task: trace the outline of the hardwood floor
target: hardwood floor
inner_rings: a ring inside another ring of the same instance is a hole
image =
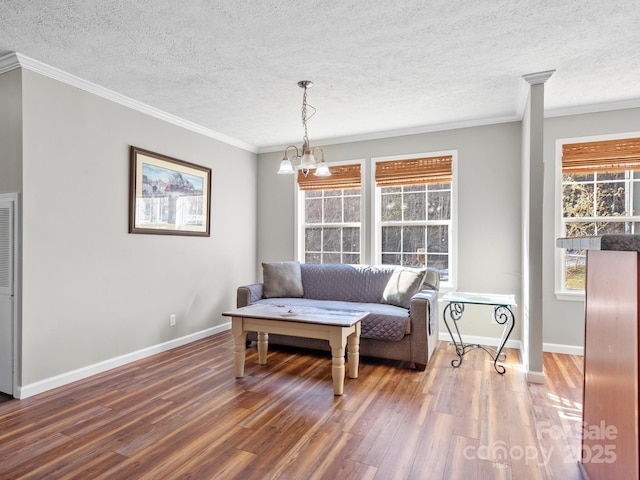
[[[244,378],[234,379],[232,336],[225,332],[25,400],[0,403],[0,479],[211,479],[215,478],[270,479],[579,479],[577,456],[580,450],[578,427],[581,421],[582,357],[544,353],[547,385],[527,385],[516,350],[508,350],[507,374],[497,374],[483,351],[469,353],[460,369],[453,369],[449,363],[454,357],[453,348],[442,342],[432,364],[422,373],[401,362],[361,359],[359,379],[346,379],[344,396],[333,396],[329,354],[287,349],[269,351],[268,366],[258,366],[256,348],[248,349]]]

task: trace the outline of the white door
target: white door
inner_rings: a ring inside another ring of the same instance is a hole
[[[15,220],[15,201],[0,198],[0,391],[8,394],[13,395],[14,375],[14,286]]]

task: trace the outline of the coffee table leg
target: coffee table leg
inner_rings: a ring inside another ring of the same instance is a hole
[[[257,342],[258,356],[258,360],[260,365],[264,365],[267,363],[268,341],[268,332],[258,332],[257,336],[258,336]]]
[[[244,370],[246,346],[246,340],[247,332],[243,330],[243,318],[239,317],[232,317],[232,332],[234,339],[234,365],[236,378],[244,377]]]
[[[356,323],[356,331],[350,335],[347,339],[347,352],[348,358],[349,378],[358,378],[359,358],[360,327],[360,323]]]
[[[330,332],[330,343],[332,354],[332,376],[334,392],[334,395],[342,395],[343,393],[345,372],[345,361],[344,357],[345,353],[345,338],[342,333],[342,329],[338,327],[339,328],[332,328]]]

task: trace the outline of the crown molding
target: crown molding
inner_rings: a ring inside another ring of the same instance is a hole
[[[508,116],[479,119],[442,124],[438,124],[365,134],[333,138],[328,138],[315,140],[314,144],[320,146],[333,145],[411,135],[482,126],[505,123],[522,121],[528,88],[526,86],[518,96],[521,101],[517,101],[519,106],[516,114]],[[636,108],[640,108],[640,99],[629,99],[631,100],[576,106],[545,109],[544,117],[549,118],[620,110]],[[291,142],[280,145],[259,147],[257,153],[259,154],[283,151]]]
[[[508,116],[474,119],[448,123],[411,127],[400,129],[376,132],[340,137],[318,139],[314,140],[314,146],[323,146],[374,140],[397,137],[422,134],[482,126],[521,121],[523,116],[509,115]],[[293,142],[289,142],[285,144],[262,147],[258,147],[258,154],[282,151]]]
[[[258,152],[257,147],[217,132],[163,111],[73,75],[51,66],[18,53],[11,53],[0,58],[0,74],[18,68],[23,68],[54,79],[124,106],[194,132],[242,149],[254,153]]]
[[[629,99],[629,100],[577,106],[553,108],[545,110],[545,116],[550,118],[555,117],[567,116],[612,111],[636,108],[640,108],[640,99]]]
[[[20,68],[20,63],[18,59],[18,55],[14,53],[10,53],[0,57],[0,74],[2,74],[15,69]]]
[[[18,53],[14,52],[0,57],[0,75],[20,67],[41,74],[156,118],[253,153],[268,153],[281,151],[291,143],[261,147],[257,147],[204,127],[125,96]],[[320,139],[313,142],[319,145],[332,145],[389,138],[504,123],[521,121],[524,111],[524,104],[528,90],[525,86],[518,95],[523,101],[517,102],[520,106],[514,115],[460,121],[450,123],[421,126],[340,137]],[[622,101],[546,109],[544,114],[545,118],[584,114],[635,108],[640,108],[640,98]],[[545,83],[556,70],[550,70],[521,76],[531,85]]]

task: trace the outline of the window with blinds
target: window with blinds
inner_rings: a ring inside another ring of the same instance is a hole
[[[452,176],[452,156],[443,156],[400,160],[382,161],[376,162],[376,170],[375,177],[377,187],[388,187],[404,185],[411,185],[433,183],[442,183],[451,182]]]
[[[384,264],[393,264],[409,266],[428,266],[438,269],[443,283],[450,281],[450,268],[452,261],[452,230],[453,226],[452,203],[453,156],[439,156],[380,161],[375,162],[375,178],[378,201],[376,230],[380,238],[379,261]]]
[[[339,189],[361,188],[361,166],[358,162],[358,164],[330,166],[331,176],[325,177],[317,177],[311,174],[304,176],[301,170],[298,171],[297,181],[300,190],[316,190]]]
[[[300,192],[300,198],[302,225],[300,241],[305,263],[334,263],[361,264],[361,163],[340,165],[330,165],[331,177],[316,177],[310,174],[305,177],[300,170],[297,179]]]
[[[640,233],[640,138],[629,138],[600,141],[564,144],[562,148],[562,236],[569,237],[624,233]],[[579,291],[584,289],[586,268],[586,252],[577,250],[565,250],[563,261],[563,290]]]
[[[562,168],[563,174],[569,174],[603,172],[618,172],[628,170],[640,170],[640,138],[614,140],[568,144],[564,144],[562,150]]]

